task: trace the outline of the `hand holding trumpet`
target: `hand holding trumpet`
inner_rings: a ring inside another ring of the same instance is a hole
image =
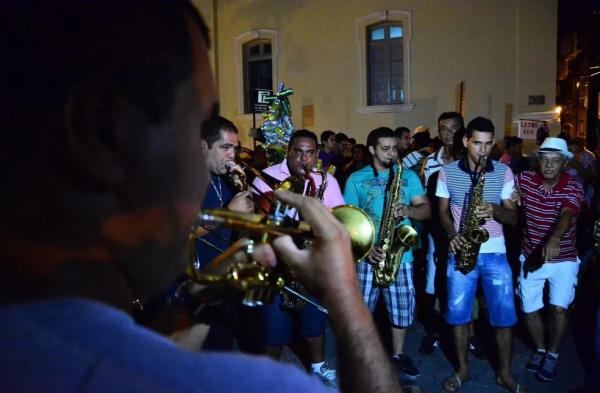
[[[331,305],[330,298],[339,296],[344,293],[350,292],[349,296],[359,295],[358,284],[350,243],[350,237],[345,228],[318,200],[287,192],[276,191],[276,197],[285,203],[298,209],[304,218],[311,226],[314,237],[311,249],[299,249],[290,236],[282,236],[275,239],[272,244],[276,253],[300,278],[307,286],[311,293],[322,299],[326,306]]]

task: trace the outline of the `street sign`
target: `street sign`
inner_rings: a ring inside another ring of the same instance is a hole
[[[257,113],[263,113],[268,111],[269,104],[266,100],[266,97],[270,96],[272,92],[271,90],[265,89],[256,89],[256,96],[257,98],[255,103],[254,104],[254,112]]]

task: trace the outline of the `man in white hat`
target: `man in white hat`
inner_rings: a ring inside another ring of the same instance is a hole
[[[519,280],[518,293],[522,300],[521,305],[526,324],[534,342],[536,349],[526,367],[528,371],[536,373],[537,377],[544,381],[551,381],[555,378],[558,359],[558,352],[567,327],[568,307],[574,298],[579,264],[576,248],[576,220],[584,198],[582,186],[576,179],[565,172],[566,164],[574,155],[568,150],[566,140],[559,138],[547,137],[537,151],[539,166],[536,171],[526,171],[516,176],[516,181],[521,197],[521,206],[525,217],[521,256],[522,267]],[[544,324],[538,311],[544,307],[543,292],[546,280],[549,286],[549,300],[551,312],[549,322],[549,342],[544,340]]]

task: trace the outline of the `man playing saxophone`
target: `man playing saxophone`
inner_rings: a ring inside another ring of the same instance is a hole
[[[419,178],[412,170],[402,169],[401,176],[401,190],[395,196],[387,192],[400,168],[395,164],[398,159],[398,143],[391,128],[381,127],[370,132],[367,139],[367,145],[373,156],[373,164],[352,174],[346,183],[344,197],[346,203],[360,207],[371,217],[375,226],[375,233],[380,233],[380,227],[385,226],[396,227],[401,224],[410,224],[410,218],[422,220],[430,218],[430,205]],[[374,266],[379,266],[385,257],[381,246],[374,246],[366,260],[358,263],[358,275],[364,299],[370,310],[374,311],[379,295],[383,293],[390,319],[393,344],[393,361],[399,374],[406,379],[415,380],[420,373],[408,355],[404,353],[405,329],[413,323],[415,305],[415,296],[412,278],[412,265],[413,257],[410,247],[404,251],[396,276],[387,288],[381,288],[375,285]],[[386,201],[391,202],[392,210],[390,217],[391,222],[381,222]],[[382,239],[376,239],[376,244],[381,244]]]
[[[510,168],[503,164],[487,159],[494,142],[494,126],[489,119],[477,117],[468,124],[463,143],[467,150],[466,156],[443,167],[438,178],[436,194],[439,198],[440,221],[449,238],[450,250],[447,275],[448,301],[445,320],[454,327],[455,348],[458,361],[458,370],[442,384],[446,392],[456,392],[469,377],[468,356],[468,325],[471,320],[471,310],[480,277],[489,309],[490,324],[494,327],[499,358],[496,382],[511,392],[524,391],[512,377],[510,371],[512,344],[512,326],[517,322],[514,304],[512,274],[507,260],[501,223],[514,224],[517,218],[516,204],[510,199],[514,186],[514,179]],[[484,228],[490,236],[488,240],[483,236],[479,238],[471,233],[482,234]],[[471,252],[464,252],[465,248]]]
[[[324,314],[311,305],[305,305],[299,312],[292,309],[282,309],[281,304],[284,299],[278,294],[272,303],[263,307],[263,317],[266,354],[275,359],[280,359],[283,346],[290,344],[300,336],[306,345],[312,373],[316,375],[329,386],[337,387],[336,371],[330,368],[325,361],[324,344],[324,330],[325,318]],[[297,130],[291,136],[286,157],[281,163],[273,165],[265,169],[264,173],[278,180],[283,180],[291,176],[299,176],[305,178],[304,185],[304,195],[319,197],[325,207],[330,208],[343,205],[344,201],[338,183],[332,175],[325,173],[326,177],[325,182],[322,177],[323,173],[318,173],[313,170],[315,166],[318,152],[318,141],[315,134],[307,130]],[[268,195],[274,190],[261,179],[257,177],[253,183],[252,189],[256,192],[263,192],[262,196],[257,196],[259,205],[264,199],[264,195]],[[292,209],[287,212],[292,217],[297,218],[296,209]]]

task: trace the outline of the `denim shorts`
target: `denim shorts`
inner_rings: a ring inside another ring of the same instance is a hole
[[[488,306],[489,322],[492,327],[512,327],[517,321],[515,307],[514,290],[511,270],[504,253],[485,253],[479,254],[475,268],[466,275],[454,269],[455,255],[451,253],[449,257],[447,275],[448,300],[446,316],[446,321],[451,325],[468,324],[471,320],[471,311],[476,292],[479,279],[481,280],[485,300]]]
[[[312,305],[307,303],[300,311],[285,309],[281,309],[281,296],[279,293],[270,304],[267,304],[262,307],[262,320],[265,344],[274,346],[281,345],[285,345],[301,337],[316,337],[324,334],[325,320],[325,314]]]

